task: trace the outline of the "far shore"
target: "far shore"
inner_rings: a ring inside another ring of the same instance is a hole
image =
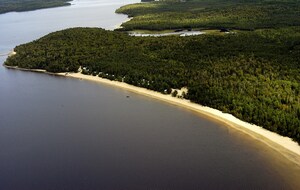
[[[86,75],[79,73],[49,73],[44,70],[34,69],[26,69],[3,65],[7,68],[12,69],[16,69],[26,71],[46,73],[48,74],[74,78],[82,80],[87,80],[109,85],[125,89],[131,92],[137,93],[143,95],[169,103],[178,106],[194,111],[200,114],[216,121],[220,122],[225,125],[233,128],[246,134],[250,136],[254,139],[265,144],[271,148],[275,150],[284,156],[291,161],[300,166],[300,147],[298,143],[294,141],[290,138],[281,136],[273,132],[267,130],[261,127],[243,121],[237,118],[230,114],[224,113],[218,110],[212,108],[199,105],[188,100],[184,99],[177,98],[170,95],[166,95],[150,90],[144,88],[138,87],[122,82],[117,81],[113,81],[96,76]]]

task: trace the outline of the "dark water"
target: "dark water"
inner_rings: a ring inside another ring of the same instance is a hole
[[[170,105],[120,89],[91,82],[43,74],[11,70],[0,67],[0,190],[15,190],[80,189],[84,190],[95,189],[295,189],[299,188],[300,170],[276,152],[244,135],[232,129],[222,126],[184,109]],[[2,49],[6,51],[8,47],[17,45],[2,36],[0,40],[7,43]],[[24,41],[35,36],[24,36]],[[0,63],[4,61],[5,57],[0,57]],[[18,31],[12,30],[8,36]],[[56,9],[48,9],[44,11],[52,11]],[[35,14],[31,12],[23,14]]]
[[[252,141],[239,139],[225,127],[221,127],[190,112],[122,90],[89,82],[41,74],[10,70],[2,70],[0,75],[5,77],[1,80],[0,139],[0,189],[201,189],[213,188],[218,189],[251,189],[256,188],[271,189],[288,188],[286,181],[278,175],[267,159],[263,154],[263,149],[252,145],[246,145]]]

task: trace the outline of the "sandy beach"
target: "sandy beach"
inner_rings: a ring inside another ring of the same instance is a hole
[[[133,17],[128,17],[125,21],[120,24],[116,25],[115,26],[114,30],[117,29],[121,29],[122,28],[122,24],[129,21],[133,19]]]
[[[69,77],[80,79],[93,81],[125,89],[132,92],[140,94],[179,106],[183,107],[201,114],[223,123],[224,124],[249,135],[253,138],[263,143],[276,150],[300,166],[300,146],[296,142],[289,138],[281,136],[275,133],[258,126],[245,122],[237,118],[230,114],[224,113],[218,110],[208,107],[202,106],[198,104],[190,102],[189,100],[177,98],[170,95],[166,95],[150,90],[143,88],[138,87],[121,82],[113,81],[95,76],[88,75],[84,75],[80,73],[59,73],[59,75]]]
[[[294,141],[290,138],[281,136],[273,132],[267,130],[261,127],[243,121],[237,118],[230,114],[224,113],[218,110],[208,107],[199,105],[188,100],[175,97],[168,95],[161,94],[161,93],[127,84],[123,82],[113,81],[96,76],[86,75],[79,73],[50,73],[43,70],[36,70],[24,69],[15,67],[5,66],[6,68],[17,69],[25,71],[38,72],[47,73],[52,75],[56,75],[75,78],[81,80],[87,80],[96,82],[116,87],[125,89],[131,92],[137,93],[143,95],[169,103],[178,106],[194,111],[215,121],[220,122],[225,125],[233,128],[246,134],[250,136],[254,139],[260,142],[265,144],[271,148],[275,150],[284,156],[291,161],[300,166],[300,147],[297,142]]]

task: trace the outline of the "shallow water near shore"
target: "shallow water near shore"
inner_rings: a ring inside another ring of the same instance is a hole
[[[120,89],[92,82],[43,74],[6,69],[0,67],[0,189],[26,190],[43,189],[228,189],[300,189],[300,169],[278,153],[248,136],[231,128],[209,120],[191,111]],[[11,13],[0,15],[0,24],[6,28],[0,31],[0,52],[7,52],[20,43],[30,41],[55,30],[70,27],[69,13],[73,12],[72,20],[77,20],[73,26],[99,26],[111,29],[127,17],[120,15],[114,16],[113,11],[124,2],[115,0],[113,5],[106,1],[99,0],[79,3],[75,6],[21,13]],[[97,15],[103,8],[107,12],[98,16],[87,16],[86,21],[78,20],[74,15],[86,12],[90,15]],[[53,16],[54,11],[61,18],[60,23],[54,22],[58,17]],[[0,63],[4,63],[5,57],[0,57]]]

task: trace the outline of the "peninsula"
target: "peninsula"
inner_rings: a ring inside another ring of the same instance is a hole
[[[167,1],[146,3],[131,5],[120,8],[118,12],[126,13],[135,18],[123,24],[121,31],[108,31],[97,28],[76,28],[55,32],[29,43],[18,46],[14,49],[16,55],[9,57],[4,64],[13,68],[40,69],[55,73],[65,72],[67,73],[79,71],[83,74],[125,83],[166,94],[178,95],[176,89],[187,88],[187,93],[179,94],[181,98],[228,113],[246,122],[260,126],[266,129],[291,138],[300,144],[300,32],[299,28],[300,20],[295,11],[300,5],[298,1],[291,0],[285,1],[262,1],[240,2],[236,0],[228,1],[206,1]],[[180,30],[208,30],[205,34],[194,36],[137,37],[128,35],[126,31],[139,30]],[[216,32],[217,30],[224,31],[230,32]],[[194,10],[194,14],[187,14]]]

